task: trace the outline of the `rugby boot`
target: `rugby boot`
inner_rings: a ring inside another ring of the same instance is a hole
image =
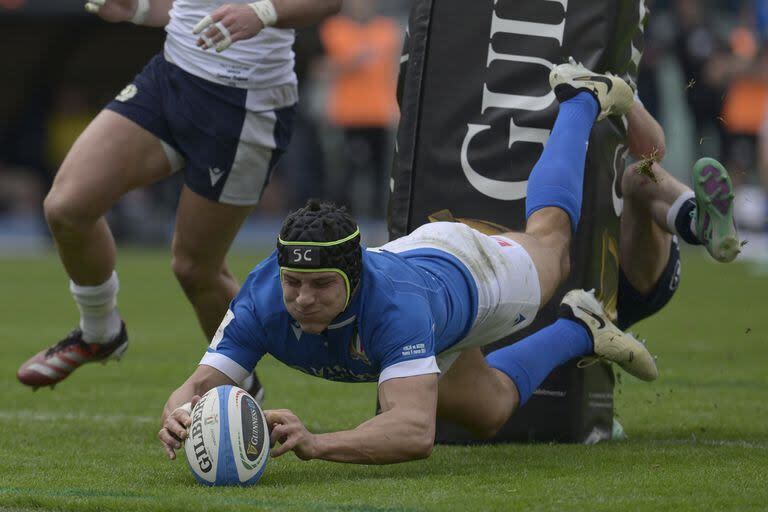
[[[592,72],[571,57],[567,63],[556,66],[551,70],[549,77],[550,84],[556,96],[561,103],[575,96],[580,92],[585,91],[593,95],[599,104],[599,111],[597,119],[599,121],[610,115],[621,115],[629,111],[635,101],[633,89],[622,79],[610,73],[601,74]]]
[[[694,215],[695,225],[695,234],[713,258],[721,262],[730,262],[734,260],[741,250],[741,245],[738,235],[733,213],[734,205],[734,196],[732,183],[727,171],[717,160],[710,158],[701,158],[694,165],[692,172],[692,179],[697,209]]]
[[[36,389],[43,386],[53,386],[65,379],[77,368],[86,363],[100,361],[105,363],[110,359],[120,360],[128,346],[128,339],[125,324],[121,322],[121,329],[118,335],[106,343],[87,343],[82,338],[82,330],[78,327],[63,339],[51,347],[40,352],[25,362],[18,370],[17,377],[20,382]]]
[[[579,364],[580,368],[597,360],[606,360],[617,364],[628,373],[644,381],[653,381],[659,376],[654,357],[650,354],[645,345],[628,333],[622,331],[612,323],[600,302],[595,298],[594,293],[581,290],[572,290],[566,294],[561,303],[559,316],[575,321],[585,326],[593,341],[594,356],[584,358]]]

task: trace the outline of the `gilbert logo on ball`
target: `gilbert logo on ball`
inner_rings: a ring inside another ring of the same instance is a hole
[[[205,394],[192,410],[192,422],[189,428],[189,435],[184,446],[189,467],[199,483],[206,485],[251,485],[257,482],[261,476],[269,458],[269,435],[266,420],[257,402],[245,391],[237,387],[226,385],[212,389]]]

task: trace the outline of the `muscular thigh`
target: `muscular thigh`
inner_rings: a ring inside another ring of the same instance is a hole
[[[61,166],[55,178],[51,194],[82,210],[84,214],[105,212],[127,191],[158,181],[170,173],[170,165],[159,139],[132,121],[110,110],[103,110],[88,126],[72,147]]]
[[[565,212],[556,207],[548,207],[535,212],[528,218],[525,233],[508,232],[501,235],[515,241],[523,247],[533,262],[535,266],[539,282],[541,305],[549,302],[558,287],[568,275],[570,266],[569,248],[571,237],[569,218]]]
[[[172,248],[174,258],[182,258],[215,272],[220,270],[227,252],[239,229],[254,207],[250,206],[238,206],[221,203],[204,198],[184,185],[177,212],[177,216]]]
[[[669,258],[672,235],[660,228],[655,222],[647,206],[639,201],[627,198],[624,203],[624,210],[621,217],[620,242],[619,246],[620,260],[620,265],[627,279],[637,291],[643,294],[649,293],[655,286],[666,266]]]

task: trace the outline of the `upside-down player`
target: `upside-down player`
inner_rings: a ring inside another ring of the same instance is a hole
[[[156,182],[182,169],[185,180],[178,207],[172,247],[172,268],[195,311],[205,336],[210,341],[239,286],[227,267],[224,259],[235,235],[260,198],[271,171],[290,139],[297,89],[292,46],[294,38],[292,27],[310,24],[338,11],[342,0],[258,0],[251,4],[227,5],[221,0],[89,0],[85,8],[109,22],[127,22],[165,28],[167,35],[163,51],[154,57],[126,88],[89,124],[70,150],[60,168],[44,205],[45,215],[70,282],[70,290],[80,311],[80,326],[57,343],[26,361],[18,370],[19,381],[35,388],[59,383],[84,363],[120,357],[128,346],[127,330],[116,307],[118,288],[115,242],[103,215],[128,191]],[[235,40],[247,37],[223,53],[207,51],[206,34],[196,35],[196,23],[218,6],[217,13],[237,17],[230,39],[217,39],[218,51]],[[257,379],[248,375],[240,383],[258,398],[261,389]]]
[[[323,378],[350,382],[377,381],[382,413],[351,430],[313,435],[290,410],[265,411],[278,456],[292,450],[301,458],[358,463],[393,463],[429,456],[433,447],[436,417],[450,419],[485,437],[495,433],[556,366],[575,358],[597,356],[616,363],[640,379],[653,380],[658,375],[654,360],[642,343],[616,329],[592,294],[579,290],[569,292],[562,301],[560,320],[527,338],[484,357],[479,348],[530,324],[569,272],[569,243],[579,221],[587,141],[595,119],[626,112],[634,102],[629,85],[613,75],[595,75],[581,66],[566,64],[554,68],[549,78],[561,105],[550,139],[530,177],[526,202],[526,232],[487,236],[459,223],[434,223],[376,249],[362,250],[356,222],[344,211],[329,204],[312,202],[287,217],[282,227],[276,252],[254,269],[228,311],[198,369],[168,398],[158,436],[172,459],[189,426],[189,402],[215,386],[240,382],[267,352],[290,366]]]
[[[627,114],[629,151],[636,159],[645,159],[624,171],[621,186],[624,199],[620,220],[621,224],[619,245],[620,263],[617,312],[617,325],[623,329],[657,312],[669,302],[679,285],[681,263],[677,237],[692,245],[703,245],[713,258],[721,262],[732,262],[740,251],[740,243],[733,215],[733,187],[727,172],[719,162],[710,158],[703,158],[696,162],[692,170],[693,190],[678,181],[655,161],[663,158],[665,151],[665,140],[662,128],[638,101]],[[645,172],[640,172],[639,166],[645,166]]]

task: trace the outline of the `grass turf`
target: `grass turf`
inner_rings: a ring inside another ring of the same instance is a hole
[[[382,467],[303,462],[290,455],[271,461],[259,485],[251,488],[202,488],[195,483],[183,459],[167,462],[155,438],[159,413],[170,391],[193,370],[205,347],[191,309],[172,277],[166,252],[123,251],[118,262],[122,283],[119,308],[127,320],[132,344],[121,364],[87,365],[53,391],[46,389],[33,393],[15,381],[16,367],[35,351],[59,339],[73,324],[76,311],[68,294],[65,276],[54,255],[30,260],[0,259],[0,308],[3,330],[0,352],[0,510],[219,510],[353,511],[358,510],[768,510],[768,356],[768,277],[752,277],[745,265],[715,265],[696,253],[684,254],[682,287],[669,307],[635,329],[659,356],[661,378],[649,385],[625,376],[616,391],[617,412],[630,440],[593,446],[523,445],[473,447],[437,447],[429,460]],[[291,408],[315,431],[348,428],[366,419],[373,411],[375,385],[331,383],[305,376],[268,358],[260,366],[269,406]],[[230,261],[235,274],[243,278],[257,256],[238,253]]]

